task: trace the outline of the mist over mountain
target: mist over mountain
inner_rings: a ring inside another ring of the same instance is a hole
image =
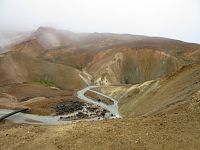
[[[182,120],[185,120],[187,128],[190,128],[191,121],[197,129],[200,121],[197,116],[199,112],[200,66],[200,44],[190,43],[178,40],[161,37],[153,37],[141,35],[106,33],[79,33],[43,26],[32,32],[12,33],[5,33],[1,35],[1,40],[2,44],[0,50],[0,112],[3,113],[9,109],[16,110],[25,108],[31,110],[32,115],[22,114],[21,119],[10,118],[11,122],[35,124],[35,128],[40,128],[40,124],[58,124],[62,121],[65,122],[78,121],[74,123],[78,128],[78,132],[85,130],[90,131],[95,127],[106,128],[106,134],[108,134],[107,127],[112,127],[119,126],[116,131],[124,134],[124,129],[132,131],[133,122],[140,118],[146,119],[150,122],[148,126],[153,128],[156,119],[156,126],[165,126],[159,122],[164,120],[164,124],[171,129],[177,128],[183,129]],[[148,125],[139,121],[143,129]],[[109,132],[110,137],[117,136],[114,132]],[[63,136],[63,131],[59,140],[70,137]],[[19,134],[25,134],[22,127]],[[164,133],[171,136],[167,129]],[[50,121],[42,117],[50,117]],[[8,131],[6,126],[6,128],[0,132]],[[132,133],[127,138],[132,139]],[[35,139],[37,134],[30,138]],[[29,126],[24,125],[24,127],[29,129]],[[75,135],[74,130],[69,130]],[[59,129],[53,127],[53,131]],[[56,139],[50,136],[50,140]],[[79,129],[80,124],[84,126]],[[160,134],[159,130],[154,131]],[[79,124],[79,120],[84,122]],[[88,128],[89,124],[93,128]],[[4,143],[3,147],[8,147]],[[104,120],[99,122],[96,120]],[[152,130],[148,128],[148,132]],[[100,131],[104,134],[105,131]],[[193,142],[198,145],[199,143]]]
[[[82,74],[86,73],[86,79],[82,79],[88,83],[104,85],[121,84],[134,84],[162,77],[177,70],[184,65],[194,63],[199,61],[199,55],[200,45],[198,44],[187,43],[182,41],[158,37],[152,37],[136,35],[126,34],[98,33],[75,33],[70,31],[57,29],[48,27],[39,27],[36,31],[28,33],[22,33],[7,37],[6,39],[12,39],[7,43],[9,43],[5,49],[7,52],[5,56],[16,54],[19,56],[23,55],[24,60],[19,59],[21,64],[27,64],[26,60],[34,59],[34,62],[43,61],[53,63],[72,67],[82,72]],[[20,70],[15,73],[20,75]],[[2,54],[2,59],[5,57]],[[26,59],[27,56],[30,59]],[[23,80],[19,80],[20,83]]]
[[[0,150],[84,150],[146,150],[150,149],[163,150],[199,150],[200,146],[200,43],[200,0],[195,0],[0,0]]]

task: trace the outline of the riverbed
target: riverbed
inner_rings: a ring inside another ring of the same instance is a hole
[[[110,115],[106,118],[109,119],[121,118],[118,108],[118,102],[114,99],[112,97],[108,96],[96,91],[95,91],[91,89],[96,88],[100,86],[89,86],[77,92],[77,97],[86,102],[97,106],[102,108],[108,111]],[[80,121],[90,121],[101,120],[105,118],[100,117],[96,117],[87,119],[75,120],[64,120],[59,118],[66,118],[67,116],[68,115],[52,116],[43,116],[32,114],[23,113],[19,113],[17,114],[16,114],[7,118],[7,120],[8,120],[15,123],[22,123],[33,124],[48,125],[67,124]],[[87,97],[84,94],[88,91],[90,91],[95,93],[98,95],[104,96],[104,97],[108,98],[113,101],[113,103],[112,105],[108,105],[102,102],[96,101],[92,99]],[[7,114],[13,111],[14,110],[4,109],[0,109],[0,116],[6,115]]]

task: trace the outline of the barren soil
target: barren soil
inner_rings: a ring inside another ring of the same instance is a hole
[[[0,108],[18,109],[21,108],[30,108],[32,113],[35,114],[44,115],[48,115],[55,114],[55,110],[53,108],[55,105],[61,102],[71,101],[78,100],[73,94],[74,90],[64,90],[64,91],[38,84],[14,84],[16,85],[11,85],[6,88],[1,89],[0,98]]]
[[[199,140],[200,141],[200,114],[184,114],[175,114],[165,115],[159,116],[134,118],[114,120],[89,122],[85,122],[74,124],[58,126],[44,126],[22,125],[15,125],[8,123],[1,123],[0,126],[1,127],[0,134],[0,148],[3,149],[17,150],[38,149],[50,150],[69,149],[115,149],[184,149],[198,149],[200,146]]]

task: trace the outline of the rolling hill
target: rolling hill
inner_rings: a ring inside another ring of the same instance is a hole
[[[63,111],[67,108],[75,107],[74,102],[81,101],[77,96],[78,89],[82,89],[90,85],[102,85],[97,88],[89,90],[90,94],[84,96],[95,97],[96,102],[101,102],[103,99],[96,93],[100,92],[101,97],[108,95],[118,101],[115,108],[119,111],[122,117],[121,119],[107,119],[100,121],[83,121],[66,125],[53,126],[17,124],[7,121],[0,123],[0,149],[77,149],[168,149],[194,149],[200,147],[199,139],[200,131],[200,118],[199,114],[200,110],[200,45],[167,38],[125,34],[99,33],[76,33],[65,30],[59,30],[47,27],[40,27],[35,31],[30,33],[28,37],[17,40],[14,38],[6,38],[7,47],[1,47],[0,62],[0,108],[9,109],[30,108],[33,114],[44,115],[56,115],[55,107]],[[89,107],[91,111],[95,111],[95,107]],[[82,116],[80,112],[72,112]]]
[[[84,87],[86,84],[80,76],[82,73],[78,70],[69,66],[58,64],[51,63],[37,58],[31,57],[20,52],[16,52],[12,51],[14,52],[8,52],[0,55],[0,80],[1,86],[9,84],[18,83],[29,82],[33,82],[43,80],[47,81],[59,87],[64,88],[71,88],[71,89]]]
[[[37,60],[70,66],[86,73],[91,80],[90,82],[94,84],[133,84],[159,78],[164,76],[179,69],[181,66],[197,62],[199,61],[199,57],[200,45],[191,43],[188,43],[176,40],[164,38],[125,34],[97,33],[75,33],[65,30],[59,30],[47,27],[40,27],[34,32],[24,41],[10,48],[11,51],[19,52],[19,55],[24,54],[30,57],[37,57]]]
[[[162,79],[156,80],[147,81],[141,84],[132,85],[114,86],[109,87],[101,88],[101,92],[108,94],[115,98],[119,100],[119,104],[120,110],[123,116],[130,117],[136,116],[157,114],[165,112],[165,113],[177,108],[181,107],[185,105],[186,103],[188,108],[191,100],[194,95],[200,88],[200,64],[191,65],[185,66],[173,73],[169,75]]]
[[[180,95],[184,88],[191,88],[190,95],[192,90],[194,92],[197,87],[193,85],[193,81],[198,82],[198,66],[193,64],[199,64],[200,53],[200,44],[188,43],[182,41],[158,37],[151,37],[138,35],[103,33],[76,33],[65,30],[59,30],[47,27],[40,27],[23,41],[11,47],[8,52],[0,55],[0,82],[2,86],[9,84],[44,81],[50,83],[55,86],[66,89],[80,89],[90,84],[107,85],[115,85],[113,90],[121,94],[120,98],[113,94],[120,102],[120,110],[124,116],[135,116],[142,115],[155,111],[159,111],[155,107],[161,106],[165,107],[169,104],[179,102],[179,97],[173,97],[173,94]],[[184,70],[179,73],[175,73],[173,80],[166,78],[171,74],[180,70]],[[179,87],[174,90],[176,92],[169,93],[175,87],[180,84],[180,91],[178,91]],[[120,90],[121,85],[126,85]],[[183,98],[188,94],[184,93]],[[133,92],[132,96],[129,92]],[[186,69],[181,69],[187,66]],[[168,93],[167,96],[163,93]],[[197,74],[193,75],[195,71]]]

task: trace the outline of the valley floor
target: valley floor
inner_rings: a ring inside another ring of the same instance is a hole
[[[119,88],[114,87],[114,92],[113,87],[98,89],[96,90],[102,90],[106,94],[110,95],[119,100],[119,107],[123,108],[121,112],[124,114],[124,118],[120,119],[96,121],[74,123],[67,125],[45,126],[35,125],[15,124],[8,122],[0,123],[0,149],[11,150],[43,149],[41,150],[76,149],[92,150],[99,149],[140,149],[194,149],[199,149],[200,145],[200,90],[200,78],[199,65],[191,65],[184,67],[177,72],[166,77],[158,81],[149,81],[142,84],[134,85],[130,88],[125,87]],[[6,93],[12,94],[24,99],[25,94],[22,92],[17,92],[23,95],[17,95],[11,91],[16,91],[11,89]],[[60,95],[55,94],[56,98]],[[44,88],[49,91],[50,89]]]
[[[177,114],[173,114],[163,115],[147,117],[142,117],[132,118],[113,120],[109,120],[89,122],[82,122],[74,124],[67,125],[53,126],[41,126],[27,125],[13,124],[6,122],[0,124],[0,149],[11,149],[19,150],[36,149],[50,150],[65,149],[120,149],[176,149],[198,149],[200,146],[200,114],[186,114],[188,113]]]

